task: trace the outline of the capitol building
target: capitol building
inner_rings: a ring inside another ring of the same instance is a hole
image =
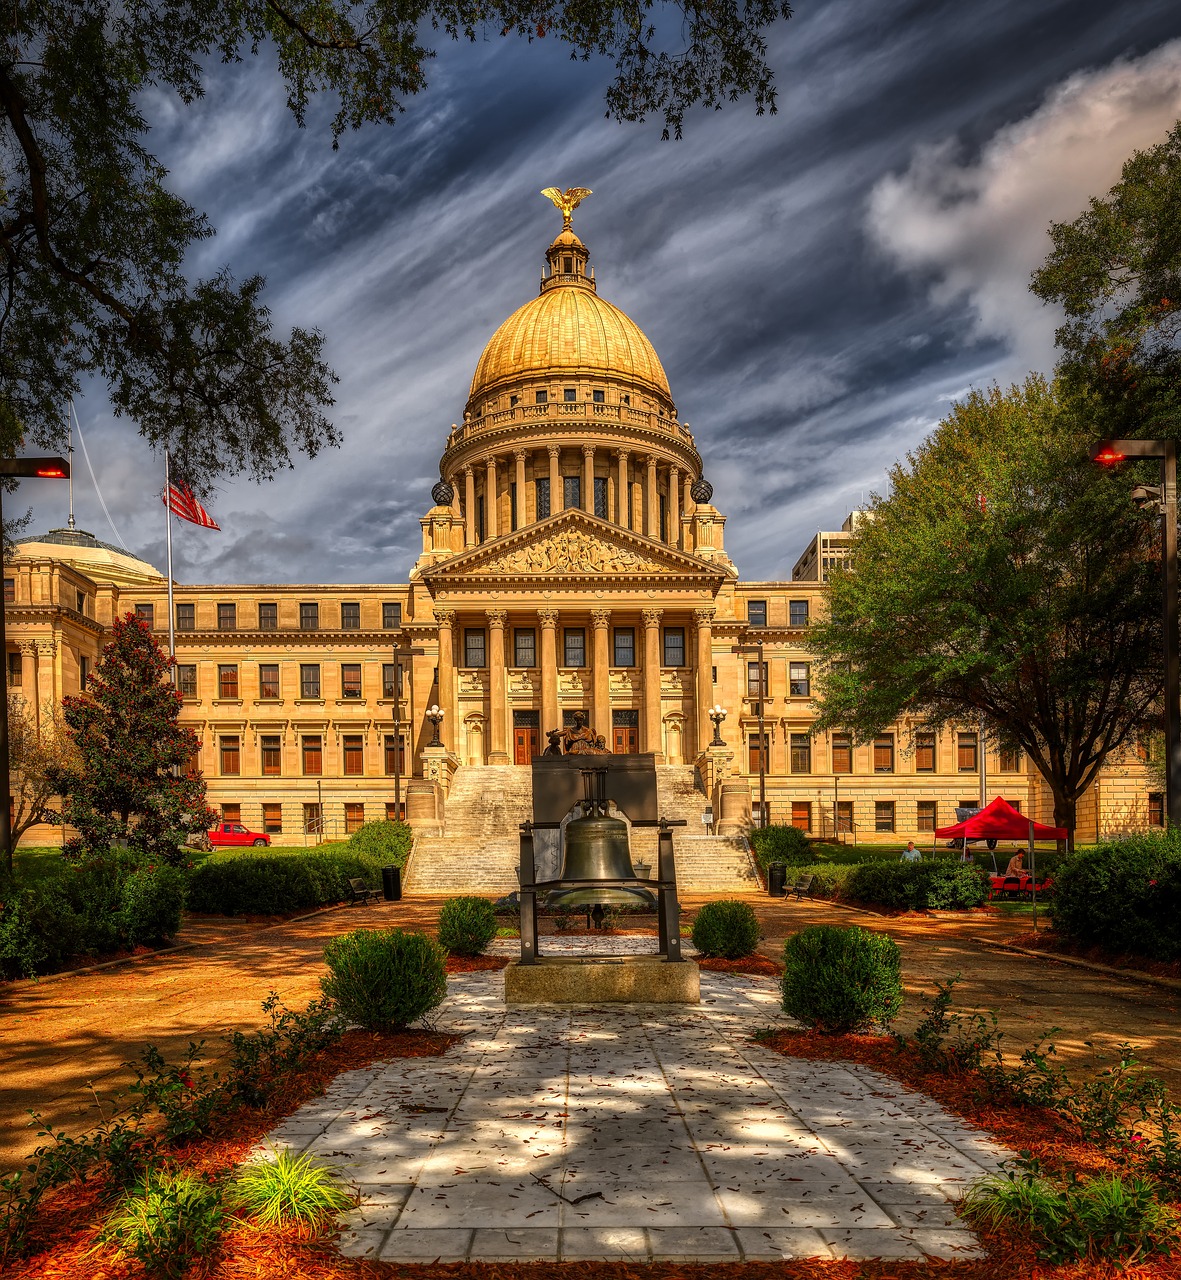
[[[590,256],[566,212],[563,229],[547,248],[540,291],[500,324],[477,359],[461,423],[441,429],[440,477],[421,522],[421,551],[404,582],[380,585],[174,584],[176,656],[184,719],[197,733],[210,804],[281,845],[341,837],[366,821],[403,814],[418,835],[409,873],[410,889],[511,888],[517,824],[529,815],[530,761],[579,710],[613,753],[654,752],[665,813],[690,823],[678,846],[689,887],[740,887],[751,879],[743,834],[761,813],[818,837],[930,844],[935,827],[952,823],[956,805],[978,803],[982,784],[1041,820],[1053,814],[1048,791],[1023,756],[982,745],[974,722],[940,733],[907,721],[863,745],[840,733],[812,735],[814,664],[807,646],[808,624],[825,613],[827,570],[847,557],[854,519],[793,550],[790,580],[746,581],[726,551],[726,515],[714,505],[707,464],[680,413],[657,352],[636,322],[601,296]],[[37,712],[84,687],[115,616],[138,611],[168,644],[168,584],[158,568],[69,528],[19,540],[4,572],[8,685]],[[1078,840],[1162,822],[1161,801],[1146,762],[1132,755],[1111,761],[1079,808]],[[57,843],[60,831],[33,827],[25,843]],[[720,705],[727,713],[716,734],[709,712]]]

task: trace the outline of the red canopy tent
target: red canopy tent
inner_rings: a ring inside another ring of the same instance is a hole
[[[1068,838],[1068,830],[1032,822],[1001,797],[997,797],[984,808],[963,822],[935,830],[936,838],[997,839],[1024,841],[1035,840],[1064,840]]]

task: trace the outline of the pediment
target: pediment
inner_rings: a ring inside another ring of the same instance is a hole
[[[423,572],[422,577],[429,590],[462,579],[467,582],[495,579],[533,580],[544,579],[560,582],[603,579],[690,580],[716,590],[727,576],[723,568],[582,511],[562,512],[511,534],[462,553]]]

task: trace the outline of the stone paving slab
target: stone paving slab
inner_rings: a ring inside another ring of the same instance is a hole
[[[270,1146],[307,1150],[354,1182],[362,1199],[339,1243],[343,1254],[402,1261],[550,1260],[729,1261],[794,1257],[973,1257],[982,1251],[952,1207],[967,1184],[995,1168],[1007,1152],[924,1097],[863,1066],[785,1058],[749,1039],[755,1028],[783,1022],[774,980],[703,973],[700,1006],[584,1006],[504,1007],[501,973],[454,975],[436,1025],[469,1034],[442,1058],[400,1060],[345,1073],[320,1098],[289,1117],[268,1136]],[[552,948],[577,949],[586,939],[546,939]],[[651,939],[615,939],[622,950],[651,945]]]

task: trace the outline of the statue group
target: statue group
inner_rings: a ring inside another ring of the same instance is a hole
[[[569,727],[547,731],[548,746],[543,754],[547,756],[574,755],[602,755],[611,754],[602,735],[596,735],[587,723],[585,713],[580,710],[575,712]]]

